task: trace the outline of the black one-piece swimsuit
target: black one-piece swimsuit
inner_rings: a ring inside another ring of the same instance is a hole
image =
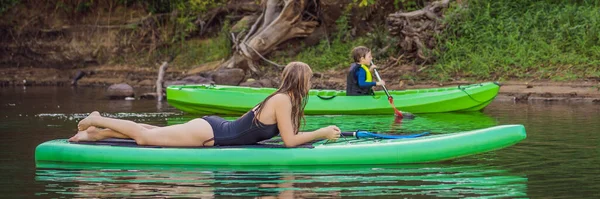
[[[279,134],[279,130],[276,124],[266,125],[259,121],[254,122],[255,114],[253,110],[234,121],[229,121],[217,116],[207,116],[201,117],[210,124],[213,130],[214,137],[204,142],[203,145],[210,141],[214,140],[214,146],[248,145],[255,144],[261,141],[269,139]]]

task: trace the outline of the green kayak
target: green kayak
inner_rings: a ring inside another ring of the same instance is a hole
[[[320,141],[313,144],[295,148],[286,148],[282,146],[280,141],[273,144],[266,144],[245,146],[200,148],[144,147],[138,146],[133,142],[120,141],[81,143],[71,143],[64,139],[47,141],[37,146],[35,153],[36,164],[47,162],[76,163],[129,164],[198,165],[332,165],[397,164],[433,162],[447,160],[504,148],[525,139],[526,135],[524,125],[503,125],[488,128],[456,133],[442,134],[414,138],[394,139],[363,138],[345,137],[335,142]]]
[[[259,88],[217,85],[177,85],[167,87],[166,94],[169,104],[185,112],[200,114],[217,114],[240,115],[246,112],[263,100],[270,94],[274,92],[275,88]],[[399,110],[412,113],[432,113],[462,111],[475,111],[483,109],[495,98],[499,91],[500,85],[495,82],[484,83],[438,88],[403,90],[391,90],[390,94],[394,99],[394,104]],[[383,91],[376,91],[374,96],[346,96],[346,91],[332,90],[310,90],[309,95],[309,100],[305,108],[305,114],[310,115],[372,115],[393,114],[394,112],[388,101],[387,97]]]

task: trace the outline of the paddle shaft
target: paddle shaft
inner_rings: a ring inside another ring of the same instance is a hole
[[[353,137],[358,139],[361,138],[370,138],[391,139],[399,139],[414,138],[424,136],[429,134],[429,132],[425,132],[417,134],[403,135],[398,135],[380,134],[372,132],[364,131],[356,131],[352,132],[342,132],[341,135],[344,136],[349,137]]]
[[[388,98],[393,98],[389,93],[385,86],[386,85],[381,85]],[[379,82],[381,82],[381,79],[379,74],[377,70],[378,69],[374,69],[374,72]]]
[[[393,98],[389,93],[385,85],[381,85],[384,91],[388,98],[388,100],[395,111],[396,116],[400,118],[404,117],[403,116],[402,112],[399,111],[395,106],[393,102]],[[381,78],[377,70],[378,69],[373,69],[376,76],[379,82],[381,82]]]

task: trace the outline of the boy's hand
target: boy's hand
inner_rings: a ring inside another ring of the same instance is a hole
[[[373,64],[372,64],[369,68],[369,70],[374,71],[372,70],[377,68],[377,66]]]
[[[377,84],[375,85],[380,86],[385,86],[385,81],[382,80],[375,83]]]

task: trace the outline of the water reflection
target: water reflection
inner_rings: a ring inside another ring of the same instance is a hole
[[[527,197],[527,177],[520,175],[516,175],[504,169],[482,165],[430,164],[408,165],[343,166],[317,167],[242,167],[220,166],[202,167],[180,166],[106,165],[39,163],[35,180],[46,184],[45,191],[37,194],[55,197],[69,196],[86,198],[107,197],[193,197],[212,198],[218,196],[254,196],[287,198],[294,197],[319,197],[336,198],[344,196],[397,196],[412,197],[416,196],[441,197]]]
[[[76,91],[63,87],[27,87],[26,91],[20,87],[0,87],[0,118],[4,119],[0,126],[0,159],[2,163],[0,175],[3,183],[0,189],[3,198],[31,198],[35,193],[45,198],[68,198],[79,197],[96,198],[114,196],[150,198],[155,190],[169,192],[154,194],[164,197],[178,197],[177,193],[168,189],[191,190],[182,194],[195,194],[202,198],[225,196],[230,197],[236,194],[276,197],[286,191],[293,191],[297,197],[324,197],[380,195],[395,195],[388,198],[431,198],[444,195],[464,197],[486,197],[515,198],[519,197],[538,198],[598,198],[600,165],[600,105],[594,104],[546,102],[515,103],[494,101],[481,113],[465,113],[449,114],[445,117],[434,114],[418,114],[414,121],[406,120],[399,126],[393,124],[394,116],[307,116],[307,128],[316,128],[323,125],[336,124],[347,132],[358,128],[376,131],[402,132],[409,131],[416,133],[426,131],[441,133],[481,128],[502,124],[524,124],[527,129],[528,138],[516,145],[500,150],[457,159],[450,165],[423,165],[419,168],[432,173],[422,173],[406,167],[383,167],[383,170],[393,170],[392,174],[379,173],[363,168],[340,170],[336,167],[321,168],[304,171],[297,169],[279,169],[261,168],[251,172],[246,169],[228,168],[228,172],[205,168],[113,168],[91,167],[48,169],[36,169],[34,150],[37,145],[48,140],[71,137],[75,132],[77,121],[94,109],[111,116],[161,126],[198,116],[188,116],[164,102],[160,113],[155,100],[134,100],[131,108],[124,106],[125,110],[116,110],[117,106],[108,107],[109,100],[104,99],[105,88],[81,87]],[[120,181],[114,176],[120,173],[134,176],[135,182],[129,182],[124,178]],[[390,182],[380,182],[367,176],[397,177]],[[429,176],[434,179],[441,175],[438,181],[432,182],[420,179],[411,182],[410,178]],[[339,181],[343,176],[354,179],[347,183],[326,181],[330,177]],[[263,180],[261,184],[253,184],[247,175],[254,175]],[[187,177],[194,177],[185,184],[183,176],[177,179],[177,175],[188,171]],[[452,168],[458,176],[464,185],[452,181]],[[104,187],[135,186],[131,188],[119,188],[111,190],[93,190]],[[221,178],[206,177],[204,173],[218,173]],[[204,177],[211,180],[202,186],[198,181]],[[91,190],[80,193],[76,191],[77,186]],[[119,193],[120,189],[133,192],[133,194]],[[105,180],[85,179],[85,175]],[[239,178],[242,182],[232,182],[231,178]],[[491,166],[467,166],[463,165],[495,165]],[[227,179],[222,183],[217,179]],[[287,180],[286,175],[293,177]],[[290,186],[284,182],[292,182]]]
[[[490,127],[498,124],[495,119],[481,112],[470,112],[468,113],[447,113],[421,114],[413,119],[403,119],[401,123],[396,123],[393,115],[389,116],[375,115],[347,115],[325,116],[306,116],[307,120],[305,130],[313,130],[326,125],[339,125],[341,129],[345,131],[364,130],[379,132],[418,132],[447,133],[461,131],[465,131]]]
[[[133,105],[134,102],[129,100],[111,100],[106,102],[107,106],[106,108],[106,112],[113,112],[122,111],[131,112]]]

